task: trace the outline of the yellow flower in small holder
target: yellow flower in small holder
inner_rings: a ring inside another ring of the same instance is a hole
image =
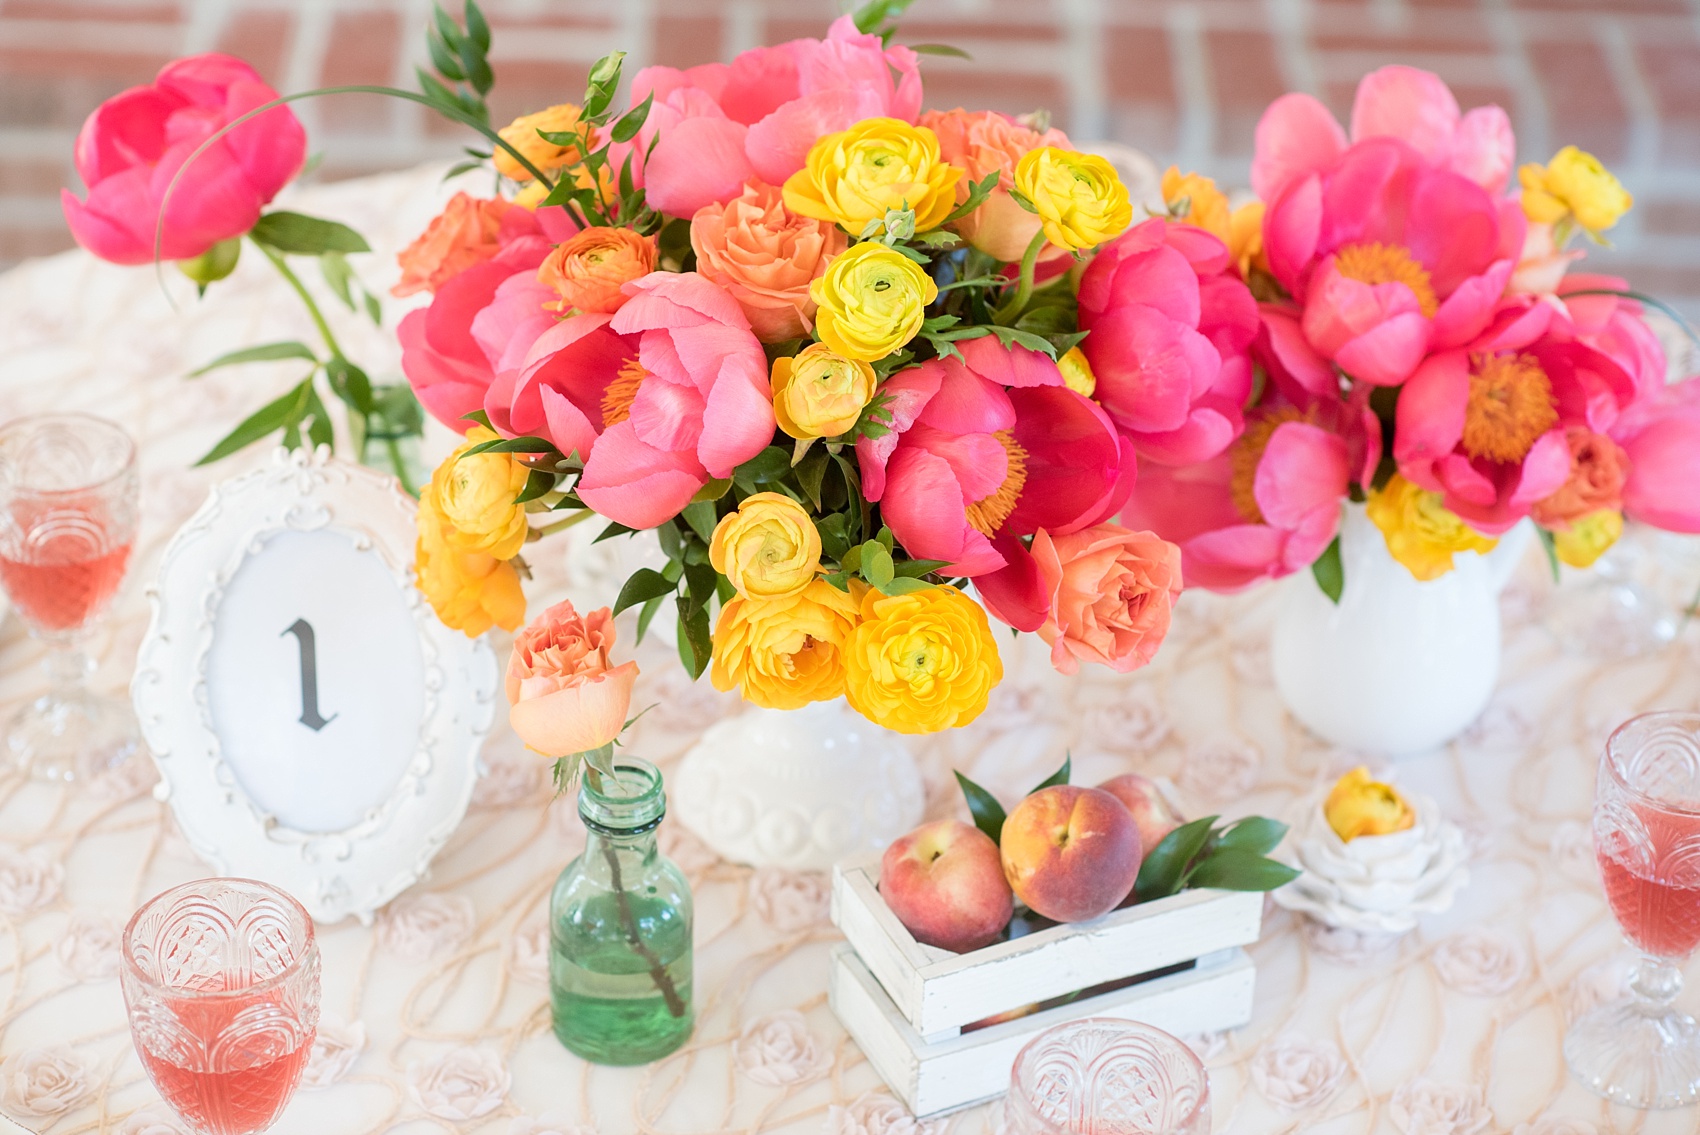
[[[1633,205],[1633,198],[1612,173],[1594,156],[1574,146],[1565,146],[1544,166],[1532,162],[1519,168],[1523,210],[1530,220],[1539,224],[1555,224],[1570,215],[1581,228],[1593,234],[1612,228]]]
[[[1415,821],[1415,813],[1403,796],[1389,784],[1372,780],[1367,768],[1361,766],[1339,778],[1324,802],[1323,811],[1328,824],[1342,840],[1348,842],[1361,836],[1383,835],[1410,829]]]
[[[1389,553],[1420,581],[1433,581],[1453,569],[1453,554],[1463,551],[1489,552],[1497,545],[1497,540],[1483,536],[1467,526],[1463,520],[1444,506],[1442,494],[1424,490],[1396,473],[1384,488],[1370,493],[1366,510],[1368,517],[1383,533]]]

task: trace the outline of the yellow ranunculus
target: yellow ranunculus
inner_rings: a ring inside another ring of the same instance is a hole
[[[1557,153],[1545,167],[1532,162],[1519,168],[1519,178],[1522,188],[1521,204],[1527,217],[1533,222],[1552,224],[1571,214],[1582,228],[1596,234],[1613,227],[1632,206],[1633,198],[1612,173],[1594,156],[1573,146],[1566,146]]]
[[[1057,363],[1068,388],[1088,399],[1094,394],[1096,386],[1096,378],[1088,360],[1079,346],[1074,346],[1057,359]]]
[[[1119,236],[1131,223],[1132,211],[1129,195],[1111,163],[1100,156],[1050,147],[1041,147],[1028,152],[1017,164],[1014,176],[1015,189],[1033,204],[1048,240],[1059,247],[1075,251],[1091,248]]]
[[[715,570],[725,576],[740,596],[753,599],[772,599],[798,594],[816,578],[822,547],[818,531],[808,512],[790,498],[778,493],[758,493],[745,499],[738,510],[721,519],[713,532],[709,550],[710,561]]]
[[[487,452],[468,457],[462,455],[476,444],[497,439],[495,432],[477,425],[467,434],[467,441],[439,465],[421,496],[430,498],[445,526],[445,540],[459,551],[483,553],[505,561],[520,552],[529,531],[524,505],[514,503],[526,485],[530,470],[509,454]]]
[[[937,296],[937,284],[916,262],[879,242],[863,242],[834,258],[824,274],[812,281],[808,293],[817,306],[815,330],[821,342],[843,358],[873,363],[899,350],[918,333],[925,318],[925,309]]]
[[[486,553],[461,551],[449,542],[449,527],[439,509],[436,494],[428,489],[421,497],[417,518],[418,535],[414,568],[418,587],[440,619],[446,625],[475,638],[495,624],[512,632],[524,623],[526,602],[514,564]]]
[[[1217,187],[1214,180],[1194,172],[1182,174],[1176,166],[1170,166],[1162,178],[1161,189],[1164,202],[1175,219],[1210,232],[1226,244],[1230,243],[1230,210],[1227,198]],[[1187,202],[1186,210],[1178,213],[1173,212],[1183,197]]]
[[[1565,528],[1553,530],[1554,551],[1558,559],[1565,564],[1578,569],[1588,568],[1621,537],[1624,523],[1622,513],[1618,510],[1606,508],[1592,512],[1575,519]]]
[[[1242,280],[1249,280],[1253,268],[1268,272],[1269,268],[1264,248],[1262,229],[1266,206],[1262,201],[1251,201],[1233,211],[1229,221],[1229,236],[1227,241],[1231,258],[1236,265]]]
[[[734,598],[723,606],[713,634],[712,685],[723,691],[738,689],[744,699],[762,707],[788,710],[842,695],[845,689],[844,646],[858,620],[858,592],[866,586],[853,580],[848,594],[817,578],[799,593],[779,598]]]
[[[590,135],[589,147],[594,149],[597,143],[595,131],[590,128],[580,129],[581,109],[574,104],[559,104],[538,112],[520,117],[498,131],[498,135],[526,157],[532,164],[545,173],[583,161],[583,151],[578,144],[557,145],[542,138],[538,132],[563,133],[578,131],[582,136],[587,130]],[[496,146],[493,153],[494,165],[501,175],[517,181],[533,180],[533,174],[502,147]]]
[[[877,117],[862,120],[846,130],[821,137],[810,149],[805,166],[789,177],[783,187],[783,204],[794,214],[841,224],[853,238],[860,236],[870,221],[883,220],[890,211],[914,210],[916,233],[936,228],[955,207],[955,189],[963,171],[941,160],[937,136],[928,128],[914,126],[895,118]]]
[[[875,392],[878,377],[867,362],[840,356],[823,343],[810,344],[795,356],[776,358],[771,368],[771,389],[775,416],[780,429],[789,436],[801,440],[841,435],[853,427]]]
[[[1402,796],[1390,785],[1372,780],[1367,769],[1360,766],[1340,778],[1333,787],[1323,805],[1325,819],[1339,837],[1348,842],[1361,836],[1383,835],[1408,830],[1415,822],[1414,812]]]
[[[1382,490],[1370,492],[1366,512],[1384,535],[1389,553],[1421,582],[1437,579],[1452,569],[1454,553],[1463,551],[1488,552],[1496,546],[1498,540],[1483,536],[1467,526],[1461,518],[1445,507],[1441,493],[1426,491],[1396,473]]]
[[[861,620],[845,648],[845,695],[852,708],[882,727],[905,733],[931,733],[968,724],[984,711],[991,691],[1003,677],[1002,664],[983,607],[953,587],[937,586],[890,597],[870,589],[862,598]]]

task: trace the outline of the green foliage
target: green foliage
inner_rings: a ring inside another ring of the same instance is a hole
[[[1561,577],[1560,562],[1557,553],[1555,536],[1553,532],[1544,527],[1537,526],[1536,531],[1540,542],[1547,559],[1552,578],[1555,583],[1559,582]]]
[[[347,253],[370,252],[370,246],[358,232],[343,224],[292,212],[279,210],[262,215],[249,234],[251,239],[280,253],[318,256],[328,252]]]
[[[1179,826],[1162,839],[1142,864],[1134,890],[1139,902],[1163,898],[1190,887],[1248,891],[1270,891],[1292,881],[1300,872],[1268,857],[1288,831],[1285,824],[1260,816],[1248,816],[1219,827],[1213,826],[1218,817],[1210,816]]]
[[[998,844],[1001,840],[1001,832],[1007,816],[1001,805],[992,794],[958,771],[954,774],[966,800],[976,827]]]
[[[1337,535],[1312,565],[1312,573],[1319,588],[1336,606],[1340,601],[1345,583],[1340,541]]]
[[[415,69],[422,91],[434,102],[462,113],[488,126],[489,114],[485,97],[494,86],[494,74],[487,60],[491,38],[488,23],[474,0],[466,0],[464,11],[465,30],[438,4],[433,4],[433,18],[426,31],[427,49],[434,69],[452,88],[421,69]]]
[[[227,353],[190,372],[188,377],[199,377],[213,370],[242,363],[288,359],[303,359],[317,363],[317,356],[306,345],[296,341],[288,341],[260,345]]]

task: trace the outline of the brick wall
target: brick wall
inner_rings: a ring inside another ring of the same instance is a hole
[[[1285,89],[1311,90],[1345,114],[1357,76],[1395,60],[1434,69],[1450,82],[1464,104],[1501,103],[1514,117],[1523,159],[1542,159],[1570,140],[1606,159],[1636,194],[1639,206],[1613,235],[1617,248],[1593,254],[1591,265],[1619,271],[1700,318],[1700,0],[917,0],[903,34],[909,42],[945,41],[971,51],[974,61],[930,58],[924,68],[929,105],[1053,110],[1057,124],[1080,139],[1113,138],[1241,186],[1246,180],[1253,130],[1260,108]],[[99,99],[149,77],[171,56],[217,48],[244,56],[283,91],[352,81],[411,85],[431,0],[0,0],[0,265],[69,246],[56,199],[59,186],[74,183],[68,160],[76,127]],[[498,118],[579,95],[589,62],[613,47],[625,48],[634,62],[688,65],[727,57],[748,46],[821,31],[838,8],[831,0],[488,0],[498,78],[493,111]],[[315,177],[347,177],[455,153],[457,134],[419,108],[362,96],[298,104],[324,160]]]

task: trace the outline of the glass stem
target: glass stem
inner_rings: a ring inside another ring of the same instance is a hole
[[[72,701],[83,694],[87,678],[94,668],[90,659],[77,643],[63,639],[51,640],[43,664],[49,680],[49,696],[58,701]]]
[[[1683,985],[1681,969],[1670,961],[1643,954],[1633,974],[1628,986],[1637,999],[1640,1008],[1660,1013],[1665,1012],[1680,993]]]

